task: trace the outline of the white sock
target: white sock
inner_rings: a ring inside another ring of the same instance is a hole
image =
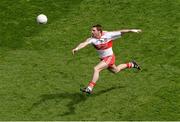
[[[134,68],[134,64],[132,62],[131,64],[132,68]]]
[[[93,88],[89,86],[87,87],[91,92]]]

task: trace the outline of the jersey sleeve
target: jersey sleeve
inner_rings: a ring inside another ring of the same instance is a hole
[[[110,39],[114,40],[121,37],[121,32],[119,31],[115,31],[113,32],[107,32],[107,34],[112,38]]]

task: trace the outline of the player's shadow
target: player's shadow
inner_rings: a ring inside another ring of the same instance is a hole
[[[69,115],[71,114],[75,114],[75,105],[79,104],[85,101],[90,97],[95,97],[106,93],[111,91],[115,89],[123,88],[126,86],[117,86],[115,87],[111,87],[107,89],[103,90],[100,91],[92,95],[88,95],[80,93],[81,92],[75,93],[67,93],[51,94],[45,94],[40,96],[41,98],[40,100],[33,104],[31,108],[28,110],[30,111],[34,108],[38,107],[41,104],[48,100],[58,99],[62,99],[62,100],[66,99],[70,99],[71,100],[70,102],[66,104],[66,106],[68,109],[68,111],[60,115],[63,116]]]

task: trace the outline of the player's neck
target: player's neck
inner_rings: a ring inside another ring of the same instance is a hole
[[[100,39],[102,35],[102,33],[101,33],[95,37],[98,39]]]

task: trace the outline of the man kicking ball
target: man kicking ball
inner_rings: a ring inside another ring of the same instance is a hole
[[[115,56],[112,49],[113,44],[113,40],[114,40],[121,37],[123,34],[131,32],[138,33],[142,31],[139,29],[124,29],[116,31],[110,31],[112,32],[107,31],[103,31],[101,25],[97,24],[98,25],[94,25],[91,30],[92,35],[91,37],[86,39],[84,42],[80,43],[77,47],[72,50],[72,53],[75,54],[76,52],[90,44],[92,44],[96,49],[99,55],[101,61],[94,67],[94,71],[92,79],[86,88],[81,89],[81,91],[90,94],[92,94],[93,89],[96,84],[96,83],[99,78],[99,74],[102,70],[107,69],[115,73],[117,73],[124,69],[129,68],[135,68],[139,70],[140,70],[140,66],[134,61],[124,64],[115,65]]]

